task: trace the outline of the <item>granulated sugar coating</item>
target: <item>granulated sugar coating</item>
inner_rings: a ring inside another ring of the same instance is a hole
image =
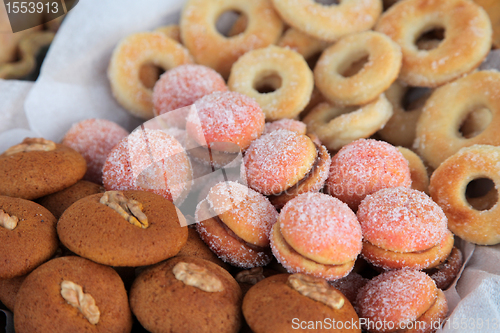
[[[352,209],[356,211],[359,204],[367,194],[371,194],[381,189],[401,186],[410,188],[411,184],[411,176],[408,162],[400,152],[393,146],[385,142],[369,139],[360,139],[345,146],[335,155],[332,158],[329,177],[326,182],[326,192],[338,198],[349,205]]]
[[[190,105],[199,99],[216,91],[228,91],[224,80],[217,72],[210,68],[200,65],[188,64],[176,67],[164,73],[156,83],[153,90],[153,98],[154,112],[156,116],[176,109]]]
[[[390,271],[382,274],[369,281],[359,292],[357,298],[357,303],[359,317],[368,319],[373,322],[390,322],[395,329],[389,331],[392,332],[405,325],[418,319],[424,312],[428,310],[435,301],[437,294],[437,289],[433,280],[426,274],[422,272],[414,270],[403,269],[403,270]],[[377,330],[377,332],[385,332],[390,330]]]
[[[111,121],[103,119],[87,119],[74,124],[65,135],[62,141],[63,144],[72,148],[81,154],[85,159],[87,163],[87,171],[83,179],[102,184],[102,169],[108,155],[114,146],[118,144],[121,140],[129,134],[127,131],[117,124]]]
[[[265,130],[264,134],[266,134],[279,129],[284,129],[295,132],[299,134],[306,134],[307,130],[306,124],[301,121],[296,120],[292,119],[283,119],[275,121],[266,123],[265,126]]]
[[[287,203],[280,212],[279,221],[282,235],[286,241],[295,251],[308,258],[322,264],[331,265],[342,264],[355,259],[361,251],[362,245],[362,235],[360,226],[356,216],[348,206],[337,199],[322,193],[306,193],[296,197]]]
[[[298,134],[287,130],[276,130],[259,138],[251,144],[244,157],[244,164],[245,168],[242,168],[242,179],[245,179],[249,187],[254,189],[266,195],[281,193],[296,183],[306,175],[311,169],[317,154],[316,150],[312,142],[307,136]]]
[[[145,129],[147,130],[137,130],[121,141],[110,153],[103,168],[103,182],[106,190],[146,190],[163,196],[169,200],[181,200],[189,189],[192,176],[192,171],[188,157],[180,143],[173,137],[160,130]]]
[[[245,241],[261,247],[269,246],[269,234],[273,225],[277,222],[278,213],[274,207],[265,196],[239,183],[229,181],[219,183],[211,188],[207,197],[207,201],[214,212],[219,215],[224,224],[237,235]]]
[[[360,204],[357,212],[357,216],[362,228],[364,239],[372,244],[387,250],[402,252],[414,252],[426,250],[440,243],[447,230],[447,219],[442,209],[429,197],[424,192],[402,187],[383,189],[367,196]]]
[[[228,142],[236,144],[243,150],[247,148],[253,140],[257,139],[264,132],[265,122],[265,116],[259,105],[251,98],[241,94],[227,91],[228,92],[215,92],[198,100],[195,104],[197,113],[191,111],[187,118],[186,128],[189,135],[201,144],[216,142]]]

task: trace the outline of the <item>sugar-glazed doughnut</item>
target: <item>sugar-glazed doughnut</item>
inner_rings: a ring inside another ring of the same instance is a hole
[[[385,35],[377,32],[370,31],[346,36],[323,52],[314,69],[314,76],[317,87],[328,100],[338,105],[358,105],[365,104],[375,99],[389,87],[397,78],[401,67],[402,57],[400,47]],[[367,63],[355,74],[350,76],[346,73],[352,65],[368,56]]]
[[[313,74],[303,57],[291,49],[274,46],[251,51],[242,56],[233,65],[228,83],[229,89],[244,94],[253,98],[259,103],[266,116],[266,120],[275,120],[285,118],[294,118],[303,110],[308,103],[312,92],[314,83]],[[267,86],[276,90],[266,93],[258,92],[261,88]]]
[[[307,125],[308,131],[315,134],[324,145],[331,151],[335,151],[347,144],[361,138],[367,138],[383,127],[390,118],[392,114],[392,106],[382,93],[375,101],[360,107],[345,107],[335,106],[328,103],[321,103],[311,110],[303,120]]]
[[[328,41],[334,41],[346,35],[371,29],[374,26],[382,11],[382,0],[367,0],[363,1],[355,0],[345,0],[337,5],[324,5],[313,0],[272,0],[275,7],[284,21],[293,27],[306,33],[318,39]]]
[[[158,32],[152,33],[146,32],[131,35],[123,39],[117,46],[113,52],[108,70],[108,74],[113,94],[119,103],[132,114],[143,119],[148,119],[153,117],[152,90],[147,88],[140,80],[140,72],[143,65],[152,64],[167,70],[182,64],[192,63],[192,59],[188,52],[182,45],[175,41]]]
[[[189,0],[182,11],[180,24],[182,41],[194,57],[197,63],[213,68],[224,77],[228,77],[233,63],[242,55],[251,50],[268,46],[276,42],[281,35],[283,28],[283,23],[271,4],[270,0],[254,0],[250,1],[234,0],[216,0],[212,1],[200,0]],[[248,18],[248,23],[244,32],[228,38],[219,33],[215,26],[216,21],[223,12],[231,10],[240,12]]]
[[[468,184],[474,180],[484,178],[492,180],[495,186],[490,192],[497,192],[500,187],[500,147],[485,145],[476,145],[462,149],[444,161],[432,174],[429,188],[430,194],[434,201],[441,206],[448,219],[448,227],[455,234],[465,240],[476,244],[487,245],[492,245],[500,243],[500,221],[498,217],[500,213],[500,206],[498,202],[498,193],[496,203],[489,210],[478,210],[468,203],[465,193]]]
[[[428,174],[427,169],[422,160],[418,155],[411,150],[407,148],[399,146],[395,148],[399,149],[398,150],[408,162],[412,181],[411,188],[428,194],[429,178]]]
[[[420,156],[433,168],[437,168],[441,162],[458,151],[462,147],[471,146],[475,144],[500,145],[500,137],[497,132],[500,127],[500,97],[498,93],[500,89],[500,73],[492,71],[479,71],[441,87],[435,91],[427,101],[417,124],[415,145]],[[468,115],[484,108],[488,109],[492,115],[490,124],[484,128],[484,124],[478,124],[484,129],[481,133],[469,138],[463,136],[459,130],[463,122],[467,119]]]
[[[302,55],[307,61],[311,60],[314,56],[319,55],[322,51],[328,47],[330,43],[315,38],[299,30],[292,28],[288,28],[278,42],[277,45],[281,47],[288,47]]]
[[[385,125],[378,133],[384,140],[392,144],[407,147],[411,147],[415,138],[416,124],[424,106],[425,100],[429,97],[430,92],[422,92],[422,96],[407,106],[405,104],[405,97],[409,92],[412,87],[404,86],[400,81],[395,81],[384,93],[391,104],[393,109],[393,115]]]
[[[436,87],[455,79],[479,66],[490,50],[492,41],[492,27],[487,14],[482,8],[471,1],[464,0],[431,1],[425,0],[410,0],[398,2],[382,15],[374,30],[385,33],[401,46],[403,57],[403,64],[399,79],[411,86]],[[424,33],[444,27],[445,37],[436,49],[429,50],[419,50],[415,44]]]

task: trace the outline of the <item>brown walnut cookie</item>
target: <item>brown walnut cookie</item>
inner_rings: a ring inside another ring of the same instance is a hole
[[[27,138],[21,143],[6,150],[0,157],[0,195],[4,195],[32,200],[64,189],[74,184],[83,177],[86,171],[86,163],[83,157],[73,149],[41,138]]]

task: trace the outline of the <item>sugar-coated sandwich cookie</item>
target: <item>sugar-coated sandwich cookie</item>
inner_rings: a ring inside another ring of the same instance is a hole
[[[264,132],[265,122],[265,116],[261,108],[257,102],[251,98],[242,94],[235,92],[225,91],[227,92],[215,92],[196,101],[194,105],[196,109],[189,113],[186,122],[186,128],[188,135],[192,138],[200,145],[210,145],[213,149],[225,152],[234,152],[234,145],[237,145],[241,151],[246,150],[252,141],[259,137]],[[227,148],[223,143],[228,143]]]
[[[189,192],[192,178],[192,170],[189,158],[182,145],[171,135],[159,129],[141,129],[135,131],[121,141],[109,154],[103,168],[103,183],[106,190],[144,190],[159,194],[171,201],[182,202]]]
[[[108,155],[112,148],[117,144],[130,133],[114,122],[104,119],[87,119],[73,124],[63,138],[62,143],[80,153],[85,158],[87,165],[87,171],[83,179],[102,184],[102,169]]]
[[[17,277],[6,279],[0,279],[0,302],[4,304],[9,310],[13,311],[18,292],[27,275],[23,275]]]
[[[355,214],[348,206],[337,199],[323,193],[306,193],[300,195],[288,202],[281,211],[277,222],[273,227],[270,237],[273,254],[288,271],[295,273],[300,272],[331,280],[339,279],[345,276],[352,270],[355,261],[362,248],[362,239],[361,228]]]
[[[219,73],[208,67],[194,64],[184,64],[176,67],[164,73],[154,86],[152,98],[153,98],[154,114],[157,116],[179,108],[191,105],[199,99],[216,91],[227,91],[226,83]]]
[[[36,203],[23,199],[4,196],[0,196],[0,263],[0,279],[11,278],[29,273],[35,268],[47,260],[56,252],[59,243],[57,238],[56,227],[57,220],[48,210]]]
[[[271,132],[252,142],[244,157],[244,167],[242,167],[242,179],[245,179],[249,187],[265,195],[276,195],[270,199],[278,206],[283,206],[287,201],[301,193],[319,191],[323,186],[325,180],[328,175],[329,162],[329,154],[324,146],[317,146],[308,136],[284,129],[280,129]]]
[[[329,175],[326,181],[326,192],[335,197],[348,204],[351,209],[356,210],[359,204],[365,196],[384,188],[388,188],[400,186],[407,187],[411,187],[411,176],[408,162],[400,152],[393,146],[385,142],[369,139],[359,139],[345,146],[336,154],[332,158]]]
[[[54,259],[40,266],[27,277],[18,292],[14,310],[14,319],[15,331],[20,333],[28,332],[130,332],[132,327],[132,318],[128,302],[127,293],[119,276],[112,268],[101,265],[80,257],[71,256]]]
[[[442,209],[428,196],[423,192],[403,187],[398,187],[380,190],[368,196],[360,203],[357,215],[363,234],[363,249],[362,254],[365,259],[376,266],[386,269],[396,269],[407,268],[422,269],[434,267],[445,261],[453,248],[454,240],[453,235],[447,228],[447,219]]]
[[[31,200],[59,191],[74,184],[83,177],[86,171],[86,164],[85,160],[79,153],[72,149],[63,145],[57,144],[52,141],[41,138],[26,138],[23,142],[8,149],[0,156],[0,176],[3,180],[0,183],[0,195],[5,195],[14,197],[18,197]]]
[[[228,272],[212,262],[192,257],[176,257],[145,270],[135,280],[130,292],[130,308],[144,328],[153,333],[164,332],[180,333],[187,332],[209,332],[234,333],[238,332],[241,325],[241,290],[238,284]]]
[[[104,188],[101,186],[89,181],[81,180],[69,187],[58,192],[42,197],[37,200],[38,203],[46,208],[58,219],[67,208],[77,201],[85,197],[90,195],[104,192]]]
[[[364,327],[369,333],[415,332],[417,323],[421,328],[418,332],[426,333],[435,332],[436,324],[441,324],[444,320],[448,310],[447,303],[444,293],[437,288],[433,280],[425,273],[414,270],[405,269],[386,272],[369,281],[359,292],[357,298],[358,315],[362,318],[366,318],[369,322],[373,323],[371,327]],[[375,324],[378,322],[386,322],[383,326]]]
[[[203,242],[195,228],[188,228],[188,236],[187,240],[185,244],[177,254],[177,256],[190,256],[198,258],[207,260],[215,263],[227,270],[228,270],[230,266],[221,260],[215,253],[211,251],[209,247]]]
[[[269,233],[278,216],[277,211],[265,196],[241,184],[229,181],[219,183],[211,188],[206,199],[199,204],[196,211],[197,230],[204,242],[224,261],[238,267],[247,268],[267,265],[272,258],[269,246]]]
[[[431,269],[425,271],[434,281],[439,289],[445,290],[450,286],[455,279],[459,273],[462,267],[463,263],[463,256],[461,250],[454,246],[451,252],[446,261],[435,267]]]
[[[254,333],[283,333],[301,329],[308,329],[315,332],[361,332],[358,321],[358,316],[350,303],[345,296],[336,289],[328,284],[324,279],[312,277],[304,274],[279,274],[264,279],[251,288],[244,297],[242,309],[246,321]],[[338,329],[335,323],[353,323],[358,324]],[[324,325],[318,326],[314,325],[319,322]],[[328,326],[329,319],[332,325]]]
[[[103,264],[114,266],[143,266],[153,264],[171,257],[178,253],[187,240],[187,229],[183,215],[171,202],[156,194],[144,191],[108,191],[83,198],[68,208],[59,219],[57,230],[61,242],[71,251],[81,256]]]

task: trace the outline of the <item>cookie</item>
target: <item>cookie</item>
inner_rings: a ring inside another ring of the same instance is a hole
[[[102,264],[114,266],[141,266],[153,264],[176,255],[185,243],[187,239],[187,227],[181,227],[186,224],[183,215],[170,201],[159,195],[144,191],[108,191],[83,198],[68,208],[59,219],[57,230],[61,242],[71,251],[81,256]],[[110,207],[115,206],[121,213]]]
[[[21,276],[8,279],[0,279],[0,302],[4,304],[9,310],[13,311],[18,292],[22,284],[26,277],[26,275]]]
[[[14,324],[16,333],[31,332],[130,332],[132,327],[132,318],[128,303],[127,294],[122,281],[119,276],[112,268],[97,264],[83,258],[72,256],[54,259],[39,267],[28,276],[22,285],[18,293],[14,309]]]
[[[77,201],[85,197],[93,194],[100,193],[104,192],[104,188],[101,186],[89,181],[81,180],[73,185],[60,191],[43,197],[37,200],[39,204],[40,204],[46,208],[58,219],[67,208]]]
[[[53,193],[60,191],[74,184],[83,177],[86,171],[86,163],[84,158],[74,150],[68,147],[40,138],[27,138],[21,143],[6,150],[0,157],[0,195],[4,195],[26,199],[35,199]]]
[[[33,202],[24,199],[0,196],[0,263],[0,279],[12,278],[18,276],[26,274],[50,258],[56,251],[58,247],[58,242],[56,230],[57,219],[45,208]]]
[[[144,271],[137,277],[130,291],[130,304],[132,311],[143,326],[150,332],[195,332],[200,333],[217,332],[221,333],[230,332],[238,333],[241,323],[241,290],[238,284],[230,274],[219,266],[211,262],[202,259],[191,257],[176,257]]]

